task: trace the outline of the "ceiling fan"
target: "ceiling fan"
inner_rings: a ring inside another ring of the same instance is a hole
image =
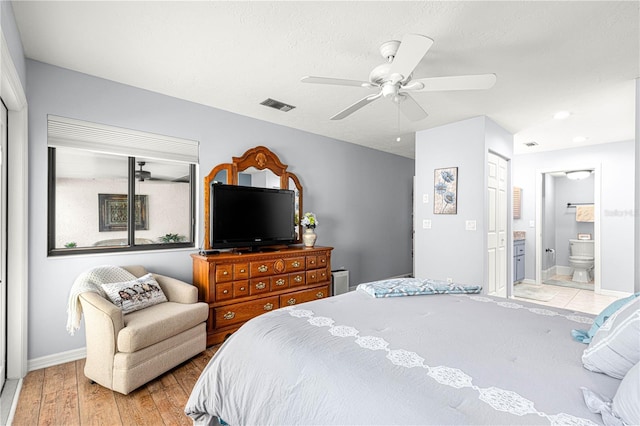
[[[138,161],[139,170],[135,170],[135,177],[139,182],[150,181],[158,181],[173,182],[186,183],[190,182],[190,176],[186,175],[175,178],[167,177],[151,177],[151,172],[142,169],[146,165],[146,161]]]
[[[380,52],[387,62],[378,66],[370,73],[368,82],[354,80],[309,76],[303,77],[301,81],[307,83],[325,84],[369,88],[380,88],[378,92],[363,98],[331,117],[331,120],[339,120],[344,118],[372,102],[382,97],[387,98],[398,104],[398,108],[410,121],[419,121],[429,116],[410,94],[410,92],[489,89],[496,83],[496,74],[489,74],[435,77],[412,79],[412,73],[432,45],[433,40],[425,36],[417,34],[406,34],[401,42],[396,40],[387,41],[380,46]]]
[[[151,179],[151,174],[149,171],[143,170],[143,166],[145,166],[147,162],[141,161],[137,162],[139,168],[140,169],[135,171],[135,177],[138,181],[143,182],[147,179]]]

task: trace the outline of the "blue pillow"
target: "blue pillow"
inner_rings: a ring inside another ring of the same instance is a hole
[[[574,340],[587,344],[590,343],[592,338],[600,327],[604,324],[607,319],[628,302],[640,296],[640,292],[639,292],[625,298],[614,301],[609,305],[595,318],[592,326],[589,331],[581,330],[572,330],[571,333]]]

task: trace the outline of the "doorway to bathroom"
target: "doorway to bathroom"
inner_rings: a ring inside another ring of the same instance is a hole
[[[536,263],[537,269],[536,280],[538,284],[575,288],[585,290],[596,291],[600,289],[600,241],[599,212],[600,177],[598,167],[591,166],[568,169],[539,172],[536,220],[540,227],[540,231],[536,236]]]

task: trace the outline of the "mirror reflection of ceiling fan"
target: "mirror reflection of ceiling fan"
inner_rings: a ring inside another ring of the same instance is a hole
[[[152,181],[180,182],[189,182],[190,177],[187,175],[176,178],[165,178],[161,177],[159,178],[151,176],[151,172],[142,168],[146,165],[146,161],[138,161],[139,170],[135,170],[135,177],[139,182]]]
[[[387,62],[378,66],[369,74],[369,82],[344,79],[309,76],[300,79],[306,83],[326,84],[380,89],[377,93],[366,96],[333,116],[330,120],[339,120],[348,116],[372,102],[382,97],[390,99],[397,104],[401,112],[411,121],[419,121],[429,116],[410,94],[412,92],[489,89],[496,83],[496,74],[467,75],[459,76],[431,77],[418,79],[411,78],[413,71],[433,44],[433,40],[425,36],[417,34],[408,34],[403,37],[402,42],[394,40],[383,43],[380,48],[380,52]]]

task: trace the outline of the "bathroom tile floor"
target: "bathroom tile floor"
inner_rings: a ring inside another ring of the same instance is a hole
[[[513,299],[525,301],[547,306],[567,309],[582,312],[589,313],[597,315],[612,302],[618,299],[617,297],[597,294],[592,291],[580,289],[543,284],[539,286],[549,290],[551,288],[558,293],[550,300],[545,302],[536,300],[513,297]]]

